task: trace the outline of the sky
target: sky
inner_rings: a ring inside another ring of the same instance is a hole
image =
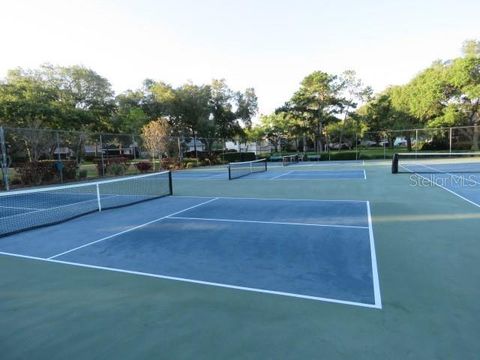
[[[480,39],[480,1],[466,0],[449,1],[437,0],[362,0],[223,0],[103,0],[0,0],[0,78],[4,78],[8,70],[19,67],[33,69],[44,63],[64,66],[81,65],[88,67],[109,80],[117,94],[129,89],[139,89],[146,78],[167,82],[177,87],[188,81],[200,84],[208,83],[213,79],[225,79],[230,88],[240,91],[253,86],[258,97],[260,113],[268,114],[288,100],[298,88],[302,79],[313,71],[319,70],[338,75],[346,70],[354,70],[364,83],[373,87],[377,93],[389,85],[406,83],[417,73],[438,59],[449,59],[460,56],[462,44],[467,39]]]

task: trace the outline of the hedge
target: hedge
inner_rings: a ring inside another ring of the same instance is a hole
[[[236,162],[251,161],[256,160],[256,156],[255,153],[251,152],[228,152],[230,153],[225,153],[221,155],[221,159],[226,162]]]
[[[24,185],[36,185],[47,184],[58,180],[61,176],[55,166],[57,162],[56,160],[39,160],[41,161],[29,162],[19,164],[15,167],[15,171],[20,181]],[[63,180],[74,180],[76,177],[78,166],[75,160],[63,160],[62,162],[63,166],[62,173]]]
[[[126,172],[130,164],[129,158],[121,156],[123,157],[110,157],[102,159],[95,159],[94,162],[96,164],[98,176],[103,176],[104,174],[113,175],[117,176],[122,175]]]

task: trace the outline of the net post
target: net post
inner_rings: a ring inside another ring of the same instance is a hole
[[[231,173],[231,168],[229,164],[228,169],[228,174],[229,180],[232,180]]]
[[[172,171],[170,171],[168,172],[169,182],[169,194],[172,195],[173,195],[173,186],[172,175]]]
[[[98,206],[98,211],[101,212],[102,210],[101,201],[100,192],[100,188],[98,183],[97,182],[96,187],[97,200]]]
[[[392,174],[397,174],[398,172],[398,157],[399,159],[398,153],[396,153],[393,155],[392,164]]]

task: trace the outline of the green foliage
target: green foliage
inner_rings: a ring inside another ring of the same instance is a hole
[[[80,169],[82,170],[79,170],[78,176],[80,180],[85,180],[87,178],[88,174],[88,170],[84,169]]]
[[[135,163],[135,166],[138,171],[142,173],[146,173],[150,171],[151,171],[152,167],[152,163],[147,161],[140,161],[142,162]]]
[[[295,118],[286,112],[279,112],[268,115],[262,115],[260,119],[260,124],[253,129],[250,133],[255,136],[261,138],[266,138],[274,148],[276,153],[280,145],[281,148],[281,139],[287,139],[295,135],[293,131],[295,124]]]
[[[92,70],[79,66],[65,67],[57,67],[47,64],[36,70],[24,70],[20,68],[9,71],[6,80],[0,84],[0,122],[17,127],[31,127],[33,123],[41,123],[44,128],[77,129],[88,128],[94,130],[106,130],[111,129],[110,122],[115,109],[115,104],[113,98],[113,92],[108,81],[97,74]]]
[[[330,161],[331,160],[333,161],[340,160],[356,160],[357,158],[357,152],[355,151],[340,151],[338,152],[330,152],[328,156]],[[322,158],[322,160],[326,160],[324,159]]]
[[[120,176],[124,175],[126,171],[126,166],[123,164],[117,163],[113,163],[108,166],[107,167],[107,174],[115,176]]]
[[[15,172],[22,185],[27,186],[36,186],[44,184],[48,184],[59,180],[60,176],[55,167],[56,160],[41,160],[39,161],[26,162],[15,166]],[[76,161],[68,161],[62,161],[63,165],[62,176],[63,180],[75,180],[78,167]]]
[[[145,94],[140,91],[128,91],[116,97],[117,110],[113,116],[112,121],[115,131],[125,133],[136,133],[148,122],[149,118],[144,107],[143,101]]]
[[[129,159],[124,157],[109,157],[109,158],[99,159],[95,159],[95,162],[97,169],[98,176],[103,176],[104,174],[109,175],[121,175],[125,174],[128,169],[129,165]]]
[[[23,186],[37,186],[43,184],[52,182],[55,177],[56,172],[52,162],[38,161],[33,162],[28,162],[15,167],[15,171]]]
[[[251,161],[256,160],[256,158],[255,153],[251,152],[245,152],[241,153],[235,152],[230,152],[221,155],[221,159],[225,162],[236,162]]]

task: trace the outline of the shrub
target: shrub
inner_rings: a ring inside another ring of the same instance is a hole
[[[82,180],[86,179],[88,175],[88,171],[85,169],[81,169],[78,174],[79,179]]]
[[[152,167],[152,163],[151,163],[147,161],[143,161],[136,163],[135,166],[138,171],[142,173],[146,173],[150,171],[151,171]]]
[[[166,157],[161,159],[161,168],[166,170],[173,169],[176,167],[177,163],[176,164],[176,159]]]
[[[121,165],[123,168],[123,173],[125,173],[129,166],[129,159],[125,157],[110,157],[108,158],[104,158],[102,164],[102,159],[95,159],[96,166],[97,168],[98,176],[102,176],[103,174],[107,174],[116,175],[120,171],[117,165]],[[113,164],[114,170],[110,169]]]
[[[212,165],[212,161],[209,159],[207,158],[205,159],[200,162],[200,166],[210,166]]]
[[[24,185],[36,185],[47,184],[59,179],[60,175],[56,167],[57,160],[42,160],[34,162],[28,162],[16,165],[15,170],[20,181]],[[74,160],[62,160],[63,167],[62,170],[62,175],[64,180],[75,180],[78,166]]]
[[[63,162],[62,160],[63,166],[63,171],[62,169],[63,179],[66,180],[75,180],[76,178],[78,168],[78,164],[73,160],[64,160]]]
[[[422,147],[421,145],[421,150],[426,151],[442,150],[449,149],[449,140],[441,137],[434,137],[431,141],[423,143]]]
[[[197,163],[195,162],[193,162],[189,161],[191,162],[186,162],[184,165],[185,168],[188,169],[192,168],[197,167]]]
[[[330,152],[330,160],[356,160],[357,156],[357,155],[356,151],[342,151],[340,152]],[[321,160],[328,159],[328,155],[326,153],[325,157],[322,156]]]
[[[108,174],[116,176],[120,176],[124,175],[126,171],[126,167],[124,164],[120,163],[113,163],[108,166],[107,165],[107,170]]]
[[[10,181],[10,185],[16,186],[17,185],[21,185],[22,183],[21,179],[20,179],[16,177],[14,178]]]
[[[221,159],[226,162],[236,162],[251,161],[256,159],[255,153],[251,152],[240,153],[236,152],[229,152],[221,155]]]

